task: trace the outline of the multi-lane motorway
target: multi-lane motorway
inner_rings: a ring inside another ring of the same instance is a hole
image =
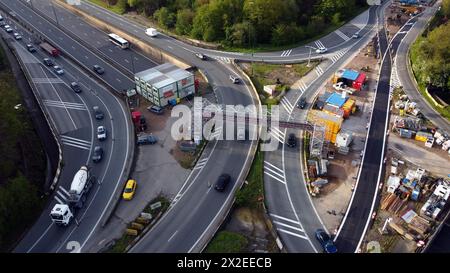
[[[66,163],[57,189],[49,206],[60,201],[78,167],[89,162],[92,148],[96,142],[94,133],[98,122],[93,119],[90,109],[95,105],[103,106],[109,118],[103,121],[113,134],[104,145],[107,151],[107,159],[93,170],[101,183],[94,188],[87,208],[79,214],[79,224],[65,229],[58,228],[51,224],[47,209],[16,249],[17,252],[52,252],[65,251],[68,241],[79,241],[83,252],[89,251],[86,242],[93,236],[114,196],[123,176],[130,149],[130,126],[125,108],[111,92],[119,93],[133,86],[131,74],[155,66],[155,62],[135,50],[122,50],[112,45],[102,30],[86,23],[83,19],[49,0],[29,1],[12,0],[6,5],[0,1],[2,9],[10,16],[31,28],[63,51],[63,57],[56,59],[66,70],[66,76],[58,77],[40,63],[44,56],[42,52],[32,55],[23,48],[24,44],[16,43],[29,73],[37,80],[33,84],[40,93],[47,110],[52,116],[64,147],[64,161],[71,160],[70,165]],[[202,166],[193,170],[173,201],[169,210],[157,224],[132,248],[132,252],[200,252],[220,224],[232,203],[235,192],[242,184],[256,148],[256,141],[210,141],[200,159]],[[219,103],[233,105],[260,105],[246,81],[239,85],[233,85],[227,77],[232,74],[239,76],[233,67],[227,64],[233,59],[275,62],[290,62],[308,59],[309,49],[304,46],[279,52],[251,54],[231,53],[198,48],[165,35],[153,38],[146,35],[142,26],[83,0],[79,10],[170,54],[204,71],[216,94]],[[317,252],[320,247],[312,238],[315,229],[322,226],[320,219],[315,212],[303,181],[297,181],[302,175],[300,152],[285,149],[285,145],[281,145],[277,151],[266,153],[266,160],[272,170],[272,176],[265,175],[266,198],[270,215],[287,250],[297,252]],[[368,226],[372,210],[377,199],[376,194],[382,166],[388,108],[391,60],[384,28],[380,28],[378,34],[382,59],[381,70],[368,138],[366,142],[366,153],[352,200],[337,237],[337,244],[341,251],[352,252],[357,249]],[[373,7],[347,25],[308,45],[315,47],[325,46],[330,50],[323,56],[329,58],[316,71],[317,77],[300,88],[299,95],[287,98],[285,105],[295,105],[301,96],[312,97],[323,82],[356,51],[370,39],[377,17],[383,23],[382,7]],[[221,173],[230,173],[233,183],[226,193],[221,194],[211,189],[211,185]],[[75,80],[81,82],[86,91],[78,95],[67,88],[67,84]],[[90,71],[95,63],[107,69],[102,78],[93,78]],[[201,61],[193,55],[197,51],[212,57],[210,61]],[[394,53],[404,35],[395,36],[391,44]],[[356,31],[362,35],[362,39],[356,40],[350,38]],[[284,180],[280,182],[280,175],[273,175],[274,171],[282,171]],[[403,28],[406,34],[412,24]],[[108,91],[100,86],[106,84]],[[285,129],[284,136],[291,132]],[[294,111],[289,107],[288,115]],[[27,38],[28,31],[22,30]]]

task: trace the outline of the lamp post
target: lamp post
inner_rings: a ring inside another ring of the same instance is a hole
[[[316,49],[314,47],[310,46],[306,46],[304,47],[309,48],[309,55],[308,60],[307,67],[310,67],[310,63],[311,57],[312,49]]]

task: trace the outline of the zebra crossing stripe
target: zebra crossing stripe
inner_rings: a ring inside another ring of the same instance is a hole
[[[315,41],[315,45],[320,49],[321,48],[325,48],[325,47],[321,41],[320,40],[316,40],[318,41]]]
[[[264,174],[265,174],[279,182],[283,184],[287,183],[285,181],[285,179],[284,172],[280,169],[278,168],[266,161],[264,161]]]
[[[284,97],[283,97],[281,101],[281,102],[283,106],[289,114],[293,111],[294,107],[293,106],[289,101],[289,100]]]
[[[63,192],[68,196],[69,196],[69,194],[67,190],[66,190],[61,186],[58,188]]]
[[[272,128],[270,132],[270,134],[276,138],[279,142],[284,143],[284,135],[281,137],[280,133],[281,133],[283,132],[278,133],[277,134],[276,128]]]
[[[270,216],[283,220],[289,222],[297,224],[299,224],[299,222],[288,218],[284,217],[274,214],[271,213]]]
[[[320,66],[316,66],[315,69],[316,74],[319,76],[323,74],[323,70]]]
[[[205,158],[203,159],[198,161],[196,165],[193,169],[194,170],[200,169],[204,167],[206,164],[209,158]]]
[[[289,56],[292,52],[292,48],[291,50],[287,50],[282,52],[281,57],[285,57]]]
[[[289,225],[275,220],[273,222],[277,225],[278,225],[289,228],[295,230],[300,231],[298,232],[303,232],[303,230],[301,228]]]
[[[351,38],[349,37],[341,31],[338,29],[334,32],[339,36],[345,41],[349,40]]]
[[[66,204],[64,202],[55,195],[54,198],[59,204]]]
[[[87,110],[84,104],[78,103],[65,102],[50,100],[43,100],[44,105],[52,107],[64,108],[76,110]]]
[[[297,237],[307,240],[309,239],[305,236],[289,231],[286,230],[281,228],[277,228],[278,231],[291,235]]]
[[[91,146],[91,142],[63,135],[62,137],[61,135],[62,143],[65,145],[71,146],[77,148],[83,149],[86,150],[90,150]]]

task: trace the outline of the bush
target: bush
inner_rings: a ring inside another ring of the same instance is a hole
[[[257,152],[248,176],[247,179],[248,184],[243,186],[236,194],[236,205],[242,207],[249,207],[256,208],[261,202],[259,198],[263,197],[263,153],[258,150]]]
[[[219,231],[210,243],[206,249],[206,253],[237,253],[242,252],[248,243],[248,241],[243,235],[236,233],[228,231]]]

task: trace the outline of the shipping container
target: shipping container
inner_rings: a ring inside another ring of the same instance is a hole
[[[401,129],[399,130],[400,136],[400,137],[407,138],[412,138],[414,131],[413,131],[406,129]]]
[[[342,110],[344,111],[344,118],[348,118],[350,115],[350,114],[355,112],[356,109],[355,102],[356,104],[355,100],[349,99],[348,99],[346,103],[342,106]]]
[[[364,73],[360,73],[355,81],[353,82],[352,87],[357,90],[360,91],[363,87],[365,83],[366,79],[366,75]]]
[[[420,131],[416,133],[415,140],[419,141],[426,142],[428,138],[433,138],[433,135],[431,133],[423,132]]]

